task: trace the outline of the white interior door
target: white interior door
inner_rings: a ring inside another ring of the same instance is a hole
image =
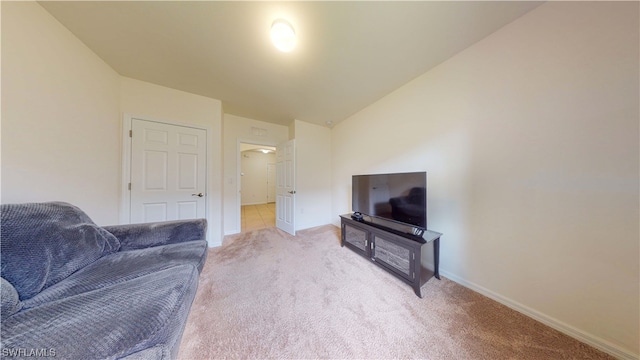
[[[130,202],[130,222],[135,223],[200,218],[206,218],[206,176],[207,172],[206,149],[206,130],[136,119],[132,119]]]
[[[276,147],[276,169],[277,173],[276,180],[276,227],[290,234],[295,235],[295,140],[290,140]]]

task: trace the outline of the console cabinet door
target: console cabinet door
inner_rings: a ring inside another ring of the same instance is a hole
[[[381,235],[376,232],[372,233],[373,248],[372,259],[382,266],[390,270],[404,278],[410,281],[415,281],[415,275],[414,266],[415,262],[415,250],[411,247],[406,246],[401,242],[395,240],[393,236],[389,236]]]
[[[343,244],[349,246],[349,247],[363,256],[369,258],[370,242],[369,235],[370,233],[366,230],[357,226],[351,225],[352,224],[342,223],[342,233]]]

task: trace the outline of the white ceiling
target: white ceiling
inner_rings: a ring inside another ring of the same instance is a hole
[[[121,75],[221,100],[225,113],[286,125],[295,119],[323,125],[330,121],[336,124],[541,4],[521,1],[471,2],[444,1],[402,2],[359,1],[353,2],[317,2],[119,1],[108,2],[78,1],[65,2],[45,1],[40,4]],[[276,18],[285,18],[295,27],[299,45],[290,53],[279,52],[270,42],[268,30]]]

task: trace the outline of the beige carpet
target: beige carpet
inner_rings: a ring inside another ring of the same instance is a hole
[[[259,230],[226,238],[223,246],[210,250],[181,343],[179,359],[312,359],[316,358],[345,359],[392,359],[611,359],[606,355],[596,350],[483,296],[444,278],[440,281],[433,278],[422,287],[423,299],[418,298],[410,287],[353,252],[339,246],[339,229],[329,225],[299,232],[296,238],[274,228]]]

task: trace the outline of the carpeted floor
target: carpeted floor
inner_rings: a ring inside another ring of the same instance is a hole
[[[439,280],[432,278],[422,287],[423,299],[418,298],[410,287],[348,249],[340,247],[339,228],[328,225],[299,232],[295,238],[273,227],[227,237],[222,247],[210,249],[180,347],[180,359],[377,359],[612,359],[605,354],[445,278]]]

